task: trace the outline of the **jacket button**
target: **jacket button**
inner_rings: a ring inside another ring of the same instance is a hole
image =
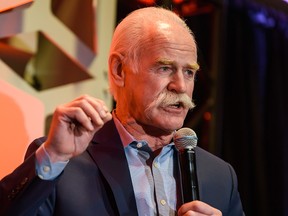
[[[24,185],[28,182],[28,177],[27,177],[25,178],[24,178],[20,184],[23,186]]]

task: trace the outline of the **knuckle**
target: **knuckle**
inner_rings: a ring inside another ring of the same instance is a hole
[[[80,99],[84,99],[87,100],[90,96],[88,94],[84,94],[80,96]]]

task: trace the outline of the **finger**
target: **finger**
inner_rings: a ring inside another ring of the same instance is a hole
[[[178,216],[207,216],[206,214],[198,213],[200,212],[192,211],[191,210],[185,213],[186,214],[180,215],[178,213]],[[210,215],[209,216],[213,216],[211,215]]]
[[[99,120],[97,115],[95,116],[94,116],[95,114],[93,110],[94,109],[102,119],[102,120],[106,120],[107,116],[109,120],[109,118],[111,114],[110,113],[106,105],[105,106],[105,102],[99,99],[97,99],[87,95],[84,95],[80,97],[74,102],[74,106],[76,102],[78,107],[79,106],[82,107],[87,114],[91,119],[97,122]],[[88,105],[90,105],[94,108],[92,110],[91,107]],[[95,119],[92,118],[95,117]]]
[[[82,118],[76,119],[87,128],[92,129],[93,125],[95,129],[102,127],[104,123],[111,119],[112,117],[111,113],[108,112],[108,108],[106,107],[104,102],[98,99],[88,96],[83,96],[79,98],[78,98],[67,105],[69,107],[78,107],[83,110],[86,116],[86,118]]]
[[[101,118],[106,118],[109,112],[109,110],[105,104],[105,102],[99,99],[94,98],[89,96],[83,96],[83,99],[88,101],[94,108],[99,114]]]
[[[180,215],[184,215],[190,211],[200,213],[206,215],[222,215],[221,211],[203,202],[199,201],[191,201],[193,202],[186,203],[181,206],[178,211],[179,216]],[[191,213],[187,215],[191,215]]]
[[[72,129],[73,131],[74,127],[75,127],[79,128],[80,126],[86,129],[87,130],[92,131],[94,130],[94,126],[92,123],[90,118],[86,113],[81,107],[76,106],[74,107],[66,107],[62,108],[62,112],[65,113],[65,117],[64,121],[68,123],[71,130]],[[103,125],[103,121],[101,121],[100,124],[101,126],[101,122]],[[99,119],[101,120],[100,116]]]

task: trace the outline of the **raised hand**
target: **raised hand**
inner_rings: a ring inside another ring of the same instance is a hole
[[[83,95],[69,103],[62,105],[58,106],[54,112],[50,130],[48,136],[47,141],[43,144],[46,150],[50,157],[51,162],[62,161],[66,161],[73,157],[78,155],[82,153],[87,147],[93,136],[107,121],[111,120],[112,116],[108,109],[103,101],[92,97],[88,95]]]

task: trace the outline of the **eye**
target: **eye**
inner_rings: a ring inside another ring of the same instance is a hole
[[[158,70],[160,73],[168,73],[173,71],[171,67],[172,66],[160,66]]]
[[[184,72],[185,77],[190,80],[194,80],[196,72],[194,70],[190,69],[186,69]]]

